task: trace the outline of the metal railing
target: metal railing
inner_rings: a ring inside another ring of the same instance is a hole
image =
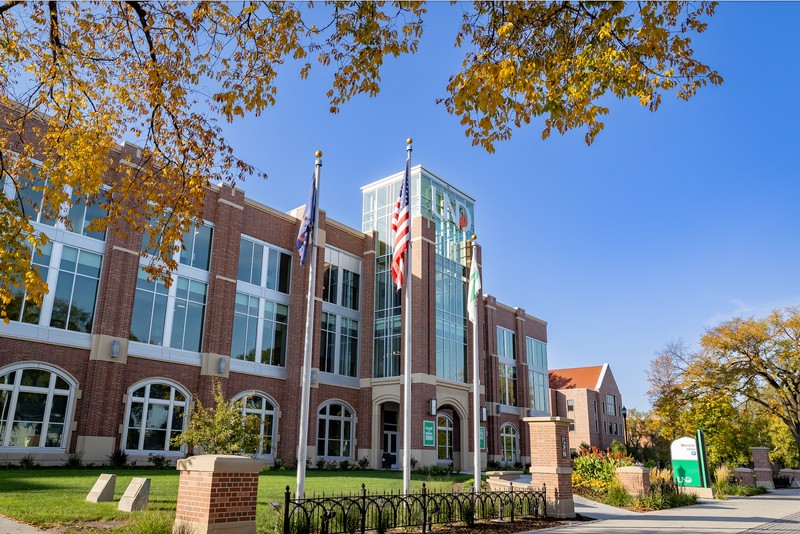
[[[508,491],[487,491],[467,493],[429,491],[424,483],[420,493],[368,493],[363,483],[358,495],[325,496],[302,499],[292,498],[289,487],[286,487],[283,511],[283,534],[332,534],[376,532],[382,533],[394,528],[421,527],[423,533],[429,532],[432,525],[456,523],[464,523],[470,526],[477,520],[497,520],[513,522],[516,517],[547,517],[546,504],[546,488],[517,490],[511,484]]]

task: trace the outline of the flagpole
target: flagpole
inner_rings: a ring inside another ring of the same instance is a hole
[[[313,347],[314,306],[315,302],[314,297],[317,256],[317,238],[319,215],[319,181],[322,152],[318,150],[315,154],[314,188],[316,192],[316,200],[314,208],[314,220],[311,238],[311,260],[309,268],[309,277],[304,344],[305,349],[303,358],[299,437],[297,453],[297,476],[295,498],[304,498],[304,491],[307,459],[308,423],[309,417],[311,366]]]
[[[403,494],[410,494],[411,450],[411,374],[412,330],[411,309],[412,265],[411,206],[410,198],[411,194],[409,190],[409,203],[408,209],[409,223],[409,241],[406,254],[406,277],[404,291],[405,326],[404,353],[404,375],[403,382],[404,386],[403,445]],[[410,164],[410,160],[412,149],[412,138],[407,138],[407,169]],[[410,190],[410,175],[409,177],[409,188]]]
[[[474,320],[472,321],[473,339],[473,412],[474,416],[473,427],[473,438],[474,460],[473,464],[474,474],[474,490],[476,494],[480,494],[481,488],[480,435],[480,388],[479,368],[480,370],[479,357],[478,324],[478,311],[477,294],[476,297]],[[470,280],[469,287],[471,288],[473,284],[471,279],[477,256],[478,246],[475,235],[472,235],[472,242]]]

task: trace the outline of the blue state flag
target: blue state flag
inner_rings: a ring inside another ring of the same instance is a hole
[[[301,224],[296,243],[296,247],[299,252],[301,265],[305,265],[308,248],[311,242],[316,213],[317,196],[316,177],[312,175],[312,180],[310,189],[308,202],[306,203]]]

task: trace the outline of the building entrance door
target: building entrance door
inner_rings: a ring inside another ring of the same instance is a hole
[[[383,451],[385,455],[388,455],[383,463],[382,467],[391,468],[398,468],[399,463],[398,446],[398,411],[384,411],[383,440]]]

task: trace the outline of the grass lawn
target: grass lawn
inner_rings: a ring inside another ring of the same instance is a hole
[[[151,479],[149,510],[165,517],[163,523],[171,525],[175,511],[179,475],[177,470],[134,469],[114,470],[107,469],[58,469],[0,470],[0,513],[10,518],[44,528],[98,521],[129,519],[135,524],[140,513],[128,514],[117,510],[118,502],[133,477],[146,477]],[[369,492],[398,491],[402,490],[402,471],[324,471],[308,470],[306,480],[306,494],[346,494],[359,492],[362,482]],[[259,476],[257,520],[258,532],[273,532],[278,519],[268,502],[283,502],[286,485],[293,493],[296,481],[296,471],[266,471]],[[84,499],[101,473],[116,473],[115,503],[88,503]],[[419,491],[424,482],[430,490],[449,490],[454,484],[471,480],[473,475],[459,475],[436,477],[412,474],[411,491]],[[151,528],[130,530],[130,525],[121,530],[126,532],[157,531]]]

